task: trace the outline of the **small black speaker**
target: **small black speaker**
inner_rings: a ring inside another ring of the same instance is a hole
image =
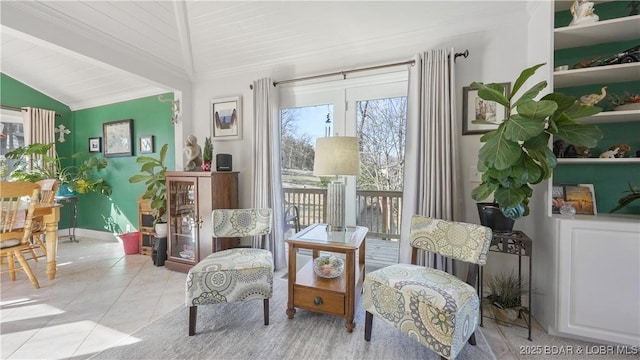
[[[154,266],[164,266],[165,261],[167,258],[167,237],[159,238],[156,237],[153,245],[152,252],[152,258]]]
[[[219,171],[232,171],[232,155],[230,154],[217,154],[216,157],[216,170]]]

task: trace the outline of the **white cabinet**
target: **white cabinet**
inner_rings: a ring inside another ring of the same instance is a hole
[[[588,216],[578,216],[574,218],[559,218],[558,251],[557,328],[558,334],[589,339],[599,342],[608,342],[639,346],[640,342],[640,218],[611,217],[601,216],[596,219]]]

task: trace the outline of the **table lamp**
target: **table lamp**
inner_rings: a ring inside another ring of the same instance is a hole
[[[328,185],[327,194],[327,222],[328,226],[327,230],[334,231],[340,231],[344,229],[345,225],[345,189],[346,185],[337,177],[341,175],[359,175],[360,165],[358,137],[351,137],[337,136],[335,137],[317,138],[314,161],[314,175],[319,176],[335,175],[335,179]]]

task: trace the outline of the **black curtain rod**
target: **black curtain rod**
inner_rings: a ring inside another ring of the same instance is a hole
[[[2,104],[1,106],[0,104],[0,108],[8,110],[17,111],[27,111],[20,107],[11,106]],[[55,116],[58,117],[62,118],[63,117],[62,114],[56,113]]]
[[[401,62],[386,64],[343,71],[328,73],[317,75],[310,76],[279,81],[274,81],[273,84],[275,86],[282,84],[300,81],[332,76],[342,75],[344,80],[346,79],[346,75],[350,73],[357,72],[373,70],[403,65],[414,65],[415,61],[414,60],[410,60]],[[455,53],[454,56],[454,61],[461,56],[466,58],[470,55],[468,49],[463,52]],[[250,83],[250,89],[253,89],[253,85]]]

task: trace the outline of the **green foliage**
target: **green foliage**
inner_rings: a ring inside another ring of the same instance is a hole
[[[591,148],[596,146],[598,141],[602,136],[602,132],[594,125],[582,124],[574,119],[598,114],[603,109],[578,104],[575,98],[561,93],[550,93],[538,100],[534,100],[547,85],[547,81],[541,81],[523,93],[519,98],[514,97],[525,83],[543,64],[539,64],[522,71],[514,83],[513,90],[508,97],[504,95],[504,87],[497,83],[486,84],[474,82],[470,85],[471,89],[477,90],[480,98],[490,101],[494,101],[506,107],[508,116],[497,129],[482,136],[480,140],[484,143],[479,152],[477,169],[483,173],[481,184],[472,191],[472,198],[477,201],[482,201],[493,194],[503,213],[510,218],[515,219],[529,214],[528,201],[532,195],[531,184],[537,184],[551,176],[558,161],[548,145],[551,135],[570,144]],[[487,124],[488,122],[477,119],[474,123]]]
[[[333,178],[334,177],[328,176],[324,176],[320,177],[320,187],[325,188],[327,188],[330,183],[332,182]]]
[[[211,162],[212,160],[212,154],[213,148],[212,144],[211,137],[206,137],[205,140],[203,151],[203,160],[206,161]]]
[[[619,199],[618,200],[618,204],[615,208],[610,211],[610,213],[612,213],[621,209],[625,207],[635,200],[640,200],[640,188],[634,186],[631,182],[627,182],[630,190],[625,192],[630,194],[628,194]]]
[[[518,275],[513,272],[506,274],[498,274],[491,277],[487,284],[489,291],[489,295],[486,297],[493,302],[492,303],[500,308],[515,308],[521,306],[521,296],[528,294],[527,286],[527,282],[518,278]]]
[[[90,157],[81,161],[78,165],[63,167],[61,163],[62,158],[56,156],[52,157],[47,154],[52,147],[54,143],[48,144],[34,143],[23,147],[20,147],[6,154],[6,158],[11,159],[16,161],[14,168],[11,172],[10,177],[17,180],[33,182],[45,179],[57,179],[61,184],[65,184],[71,189],[81,194],[93,192],[107,196],[111,196],[112,188],[104,179],[95,176],[95,172],[104,169],[109,165],[105,158]],[[85,154],[81,153],[72,154],[72,158],[77,161]]]
[[[164,213],[166,209],[166,172],[167,168],[165,164],[166,155],[168,148],[168,144],[164,144],[160,151],[160,158],[158,159],[148,156],[141,156],[136,159],[137,163],[141,164],[141,174],[132,175],[129,179],[129,183],[145,182],[146,189],[141,198],[150,200],[150,205],[153,211],[155,222],[161,222]]]

